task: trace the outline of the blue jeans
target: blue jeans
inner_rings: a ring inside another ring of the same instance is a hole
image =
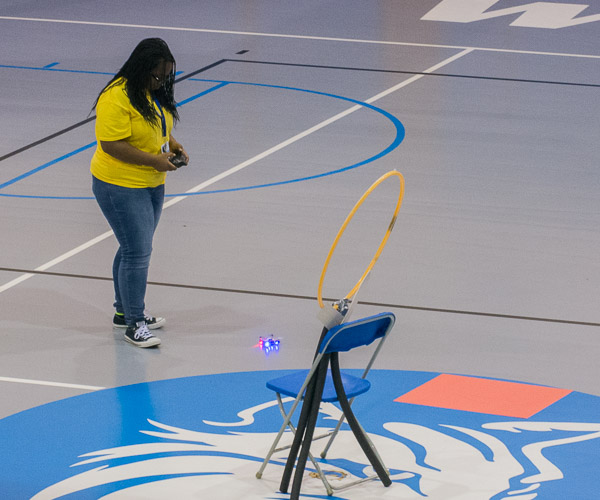
[[[146,285],[151,254],[153,236],[161,215],[164,198],[164,184],[154,188],[127,188],[103,182],[93,176],[92,190],[102,211],[113,231],[120,246],[113,261],[113,277],[115,293],[115,308],[118,313],[123,313],[127,324],[132,325],[144,319]]]

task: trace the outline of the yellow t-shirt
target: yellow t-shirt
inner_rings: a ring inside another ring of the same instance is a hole
[[[106,153],[102,149],[100,141],[110,141],[125,140],[136,148],[152,154],[160,154],[162,145],[169,139],[173,124],[173,116],[163,107],[166,124],[166,137],[163,136],[160,113],[155,102],[153,103],[158,115],[158,121],[154,125],[147,122],[142,116],[131,104],[125,90],[125,81],[122,80],[103,92],[98,101],[96,108],[97,117],[95,125],[95,131],[98,144],[94,155],[91,161],[91,172],[97,178],[105,182],[125,187],[136,188],[155,187],[165,183],[166,172],[160,172],[152,167],[132,164],[121,161]]]

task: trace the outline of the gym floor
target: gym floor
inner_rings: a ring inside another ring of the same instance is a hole
[[[322,326],[318,319],[317,288],[326,257],[340,227],[360,196],[381,176],[394,169],[404,175],[406,191],[393,233],[360,293],[353,318],[389,310],[397,316],[395,328],[377,362],[376,369],[455,374],[523,382],[600,396],[600,258],[600,146],[600,41],[598,0],[567,26],[549,28],[551,15],[538,15],[515,0],[488,1],[490,11],[511,10],[467,21],[447,12],[478,11],[472,0],[222,1],[57,1],[49,2],[0,1],[1,79],[0,262],[0,418],[14,418],[44,405],[121,387],[188,377],[307,368]],[[165,208],[155,238],[146,303],[149,313],[167,317],[159,349],[139,349],[123,341],[123,331],[113,330],[111,263],[117,244],[91,193],[89,163],[95,147],[93,101],[142,38],[163,37],[177,60],[176,96],[182,117],[173,134],[190,154],[190,165],[168,175]],[[398,195],[398,183],[391,178],[376,188],[354,216],[327,269],[322,292],[327,302],[342,298],[362,275],[388,226]],[[256,347],[260,336],[281,339],[279,351],[267,355]],[[346,498],[367,498],[349,489]]]

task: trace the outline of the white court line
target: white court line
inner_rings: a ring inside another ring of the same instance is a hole
[[[185,193],[195,193],[243,169],[334,122],[362,108],[360,105],[356,105],[312,127],[273,147],[190,189]],[[44,271],[91,247],[112,235],[113,231],[108,231],[44,264],[35,269],[35,271]],[[370,104],[418,80],[425,75],[420,74],[412,77],[370,98],[366,102]],[[425,74],[430,73],[472,52],[475,49],[466,49],[425,70]],[[33,273],[25,273],[0,287],[1,293],[36,275]],[[184,200],[188,196],[178,196],[164,203],[163,208],[167,208]]]
[[[56,19],[0,16],[0,20],[7,20],[87,25],[160,30],[207,33],[231,35],[252,36],[268,37],[324,41],[402,46],[453,49],[461,50],[466,49],[485,51],[521,54],[540,55],[581,58],[600,59],[600,55],[593,55],[551,52],[510,49],[445,45],[408,42],[382,41],[362,39],[343,38],[316,36],[253,32],[209,29],[130,24]]]
[[[27,384],[58,387],[73,389],[79,389],[93,391],[106,389],[104,387],[92,386],[76,384],[72,384],[56,382],[44,381],[37,380],[16,378],[8,377],[0,377],[0,382],[20,383]]]
[[[75,248],[44,264],[36,268],[35,271],[45,271],[50,268],[85,250],[111,236],[114,232],[108,231]],[[0,293],[1,293],[34,276],[34,273],[25,273],[0,287]]]

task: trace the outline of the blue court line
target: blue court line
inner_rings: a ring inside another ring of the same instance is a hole
[[[219,82],[221,83],[217,85],[198,94],[188,98],[182,101],[177,104],[177,107],[180,107],[209,93],[224,87],[230,83],[228,82]]]
[[[393,123],[396,129],[396,135],[393,142],[387,147],[379,153],[362,161],[356,163],[349,166],[315,175],[270,183],[260,184],[241,187],[218,190],[202,191],[195,193],[185,193],[167,194],[168,197],[198,195],[222,193],[270,187],[300,182],[324,177],[344,172],[364,165],[372,162],[388,154],[399,146],[405,137],[405,130],[403,125],[400,120],[390,113],[382,109],[365,102],[329,93],[285,86],[234,81],[228,81],[229,84],[247,85],[305,92],[344,100],[370,109],[383,115]],[[200,79],[190,78],[190,81],[215,82],[220,80]]]
[[[43,71],[49,71],[71,73],[93,74],[102,75],[107,75],[114,76],[115,73],[107,72],[103,72],[87,70],[77,70],[63,69],[52,67],[60,63],[52,63],[48,65],[43,67],[22,66],[18,65],[8,65],[0,64],[0,68],[13,69],[21,69]]]
[[[71,73],[92,74],[113,76],[116,74],[113,72],[105,72],[86,70],[78,70],[55,68],[60,62],[54,62],[47,65],[39,67],[31,66],[9,65],[0,64],[0,68],[13,69],[21,69],[41,71],[50,71]],[[177,76],[183,73],[183,71],[178,71],[174,74]]]
[[[95,141],[68,153],[45,164],[35,168],[23,174],[0,185],[0,189],[2,189],[36,173],[64,160],[90,148],[96,146],[96,141]]]
[[[194,193],[182,193],[166,194],[165,197],[188,196],[231,192],[277,186],[311,180],[332,175],[353,169],[372,162],[388,154],[399,146],[405,136],[405,129],[400,120],[390,113],[382,109],[362,101],[334,94],[293,87],[245,82],[190,78],[190,81],[210,82],[218,84],[213,87],[180,102],[178,106],[184,105],[209,93],[231,84],[254,86],[304,92],[342,100],[370,109],[381,114],[391,121],[396,130],[396,135],[392,143],[379,153],[366,159],[348,166],[319,174],[281,181],[219,190],[202,191]],[[0,185],[1,189],[35,173],[94,146],[96,141],[34,169],[12,180]],[[86,200],[95,198],[91,197],[25,195],[0,193],[0,196],[20,198],[55,199],[65,200],[69,199]]]

